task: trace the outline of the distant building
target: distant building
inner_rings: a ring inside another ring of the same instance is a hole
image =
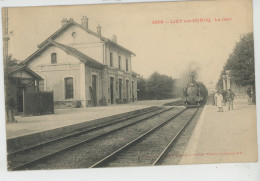
[[[231,77],[230,74],[230,70],[226,70],[226,75],[225,73],[222,77],[223,85],[223,90],[228,91],[226,90],[231,89],[235,94],[235,98],[238,99],[247,99],[247,92],[248,88],[252,88],[250,89],[253,90],[253,86],[247,85],[249,86],[245,86],[237,85],[234,81],[233,82]]]
[[[137,100],[137,74],[132,71],[132,56],[136,55],[131,51],[118,44],[115,34],[111,40],[101,35],[101,26],[97,25],[97,32],[91,31],[88,27],[88,18],[84,16],[81,20],[81,24],[79,24],[72,19],[63,19],[61,28],[54,33],[38,46],[39,49],[22,62],[44,79],[39,82],[39,90],[49,91],[53,91],[55,104],[63,104],[80,103],[81,107],[101,105],[105,104],[124,103]]]

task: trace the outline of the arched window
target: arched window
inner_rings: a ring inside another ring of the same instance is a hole
[[[56,64],[57,62],[57,57],[56,53],[52,53],[51,56],[51,62],[52,64]]]
[[[65,78],[65,99],[73,99],[74,98],[73,87],[73,78],[72,77],[69,77]]]

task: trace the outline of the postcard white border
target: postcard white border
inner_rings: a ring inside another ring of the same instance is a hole
[[[0,121],[0,180],[4,181],[6,180],[10,181],[13,180],[26,181],[35,180],[39,181],[44,180],[60,180],[64,181],[69,180],[104,180],[102,181],[111,180],[133,180],[135,181],[140,180],[144,181],[149,180],[190,180],[234,180],[236,181],[241,180],[260,180],[260,162],[256,163],[228,164],[216,164],[194,165],[183,165],[169,166],[151,167],[121,168],[89,169],[60,170],[42,171],[31,171],[7,172],[6,155],[6,143],[4,109],[4,98],[3,63],[0,63],[0,70],[1,74],[0,79],[0,83],[1,87],[0,92]],[[149,0],[145,1],[131,0],[97,0],[93,1],[75,0],[0,0],[0,7],[35,6],[66,5],[110,3],[142,2],[150,2],[161,1],[159,0]],[[254,30],[256,73],[256,81],[257,103],[260,103],[260,50],[260,38],[260,0],[253,0],[254,16]],[[258,135],[258,155],[260,155],[260,140],[259,136],[260,130],[260,124],[257,125]],[[1,47],[0,56],[2,61],[2,42]],[[257,113],[259,115],[260,111],[258,109]],[[177,0],[180,1],[189,1],[187,0]],[[2,38],[2,33],[0,33],[0,37]],[[257,117],[259,124],[259,116]]]

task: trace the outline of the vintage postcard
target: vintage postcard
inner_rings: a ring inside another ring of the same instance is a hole
[[[116,167],[127,167],[223,163],[258,162],[257,137],[254,42],[252,0],[232,1],[155,2],[62,6],[14,7],[2,7],[3,55],[6,127],[7,167],[9,171]]]

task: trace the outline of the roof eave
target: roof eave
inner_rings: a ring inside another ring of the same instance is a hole
[[[14,73],[18,71],[22,70],[30,74],[37,80],[43,80],[43,78],[39,75],[24,65],[12,71],[8,72],[8,76],[9,76]]]
[[[26,70],[33,75],[39,80],[43,80],[43,78],[39,75],[27,67],[25,67]]]
[[[37,48],[40,48],[45,45],[48,41],[50,39],[52,39],[64,30],[71,25],[75,24],[74,23],[74,21],[70,21],[65,25],[63,26],[51,35],[45,40],[37,46],[39,47]]]
[[[136,56],[136,54],[131,51],[116,43],[110,40],[106,41],[108,43],[114,44],[113,45],[118,47],[125,51],[126,52],[134,56]]]
[[[94,32],[89,29],[83,27],[79,24],[73,20],[71,20],[71,21],[67,23],[67,24],[63,26],[54,33],[48,37],[48,38],[38,45],[38,48],[40,48],[45,45],[48,41],[48,39],[53,39],[60,33],[70,26],[73,25],[74,25],[93,35],[97,37],[103,41],[105,42],[109,40],[108,39]]]
[[[19,64],[24,65],[28,65],[28,64],[32,59],[33,58],[38,55],[39,55],[40,52],[44,50],[44,49],[50,45],[51,45],[55,46],[52,41],[47,41],[49,42],[37,50],[23,61]]]
[[[133,71],[131,71],[132,74],[138,77],[141,75]]]
[[[88,62],[84,63],[88,66],[90,66],[94,68],[98,68],[102,69],[106,66],[98,64],[97,64],[90,62]]]

